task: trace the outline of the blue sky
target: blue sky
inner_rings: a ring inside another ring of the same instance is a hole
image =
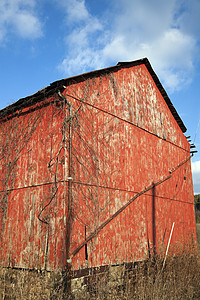
[[[128,61],[148,57],[155,71],[188,130],[186,135],[190,135],[200,152],[200,55],[200,0],[71,0],[0,0],[0,109],[19,99],[32,94],[56,80],[89,71],[114,65],[119,61]],[[200,193],[200,153],[197,153],[192,160],[194,188],[195,193]]]

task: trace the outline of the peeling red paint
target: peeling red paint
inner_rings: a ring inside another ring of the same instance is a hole
[[[145,65],[145,64],[128,68],[121,68],[116,71],[92,77],[88,79],[68,84],[63,93],[71,104],[73,109],[72,130],[72,156],[73,168],[72,172],[73,218],[70,246],[70,254],[85,240],[85,227],[88,236],[135,195],[146,187],[168,175],[170,170],[177,166],[190,155],[190,146]],[[68,133],[63,140],[65,122],[68,127],[68,106],[55,92],[55,95],[29,107],[18,109],[18,115],[10,115],[0,123],[1,140],[0,145],[0,153],[1,239],[0,261],[3,266],[54,270],[64,268],[66,264],[65,232],[67,216],[68,170]],[[149,250],[161,251],[166,248],[173,222],[175,223],[171,244],[179,246],[196,241],[191,168],[191,163],[188,161],[173,173],[170,179],[155,188],[154,195],[151,190],[138,198],[119,215],[100,231],[98,235],[87,244],[88,261],[85,260],[85,248],[81,249],[73,258],[72,265],[73,269],[141,260],[147,258]]]

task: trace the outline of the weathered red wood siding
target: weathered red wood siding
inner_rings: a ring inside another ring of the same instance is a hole
[[[174,118],[145,65],[121,68],[111,73],[93,76],[89,79],[68,84],[63,93],[71,104],[73,111],[72,128],[73,218],[70,248],[70,254],[85,240],[85,229],[88,236],[130,199],[146,187],[168,175],[170,171],[190,156],[190,145]],[[3,265],[8,266],[54,270],[64,268],[66,263],[66,234],[68,179],[68,139],[69,113],[68,106],[56,93],[52,97],[31,106],[1,120],[0,127],[1,136],[0,145],[0,157],[1,237],[0,258]],[[175,223],[171,244],[179,246],[196,240],[191,169],[189,160],[172,174],[171,178],[137,199],[100,231],[98,235],[87,244],[88,261],[85,260],[85,250],[84,246],[72,259],[72,265],[74,269],[146,259],[149,246],[151,251],[155,245],[157,253],[166,247],[173,222]]]

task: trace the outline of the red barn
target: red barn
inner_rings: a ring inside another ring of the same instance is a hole
[[[58,81],[30,96],[20,100],[0,111],[0,258],[2,266],[32,269],[63,270],[68,262],[72,261],[72,267],[75,271],[81,268],[115,264],[146,259],[150,255],[165,250],[171,233],[170,247],[174,245],[180,247],[196,240],[190,153],[190,146],[183,132],[187,130],[147,59],[119,63],[115,66]]]

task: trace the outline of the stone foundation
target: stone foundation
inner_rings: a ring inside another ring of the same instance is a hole
[[[0,268],[0,299],[10,299],[14,300],[21,299],[66,299],[64,295],[64,278],[65,274],[61,272],[52,272],[32,270],[28,270],[13,268]],[[113,293],[122,287],[124,280],[133,275],[135,267],[132,262],[128,264],[109,266],[104,266],[84,269],[72,272],[71,286],[72,294],[74,299],[88,299],[100,292]]]

